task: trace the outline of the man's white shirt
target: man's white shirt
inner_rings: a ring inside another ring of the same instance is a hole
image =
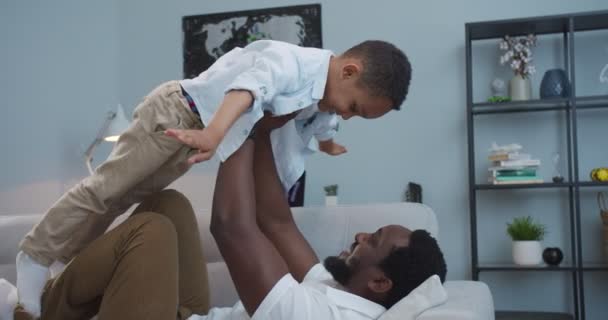
[[[253,316],[249,317],[241,302],[238,302],[233,308],[214,308],[210,310],[209,314],[204,316],[196,315],[191,316],[188,320],[282,320],[286,319],[301,320],[369,320],[378,318],[387,310],[382,306],[359,296],[343,291],[322,264],[317,264],[310,269],[302,283],[298,283],[291,275],[287,274],[277,282],[258,307]]]

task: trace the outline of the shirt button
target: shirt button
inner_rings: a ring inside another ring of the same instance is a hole
[[[265,86],[261,86],[263,87],[260,87],[261,92],[265,95],[267,94],[267,90]]]
[[[298,107],[303,107],[303,102],[298,102]]]
[[[249,130],[245,129],[243,131],[243,135],[247,136],[249,134]]]

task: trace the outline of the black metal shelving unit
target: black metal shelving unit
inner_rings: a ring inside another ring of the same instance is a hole
[[[484,22],[466,23],[465,28],[466,68],[466,88],[467,92],[466,109],[469,170],[469,199],[471,234],[472,276],[474,280],[479,280],[480,272],[562,272],[571,273],[574,311],[572,315],[562,314],[565,318],[585,319],[584,281],[583,276],[585,272],[597,272],[608,271],[608,264],[587,264],[583,262],[582,253],[580,192],[582,188],[601,187],[608,187],[608,183],[581,180],[579,175],[578,134],[577,110],[608,108],[608,95],[577,97],[576,92],[575,63],[575,34],[582,31],[601,30],[608,30],[608,11],[602,11]],[[568,190],[571,256],[573,260],[570,265],[562,265],[558,267],[523,267],[506,264],[480,264],[478,258],[477,198],[480,192],[499,192],[503,190],[524,189],[556,189]],[[566,120],[567,154],[567,175],[564,183],[519,184],[505,185],[478,184],[475,175],[475,120],[480,116],[491,114],[500,114],[547,111],[563,112]],[[501,38],[505,35],[517,36],[531,34],[539,35],[552,34],[563,36],[564,52],[564,65],[572,88],[570,97],[555,99],[542,99],[502,103],[477,103],[473,101],[472,45],[475,41]],[[539,312],[531,312],[537,317]]]

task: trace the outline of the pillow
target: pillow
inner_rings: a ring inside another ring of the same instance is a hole
[[[433,275],[426,280],[379,317],[378,320],[414,320],[424,311],[435,306],[442,304],[447,301],[447,293],[440,280],[439,276]]]

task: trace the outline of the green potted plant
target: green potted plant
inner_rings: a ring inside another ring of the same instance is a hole
[[[334,184],[335,185],[329,185],[324,187],[326,197],[325,198],[325,202],[326,206],[333,206],[337,205],[338,201],[337,199],[338,185]]]
[[[530,216],[514,218],[512,222],[507,224],[507,232],[513,241],[513,251],[512,251],[514,263],[518,265],[537,265],[541,263],[542,259],[542,249],[540,241],[542,241],[546,233],[546,227],[542,224],[535,222]]]

